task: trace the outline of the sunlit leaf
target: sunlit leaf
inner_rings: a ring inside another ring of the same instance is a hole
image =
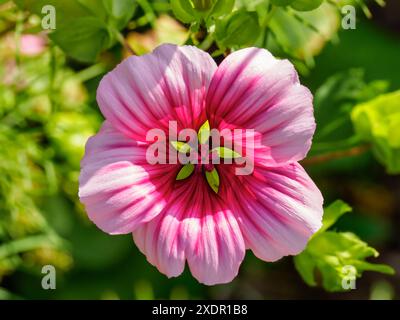
[[[399,174],[400,172],[400,91],[396,91],[388,94],[382,95],[370,101],[357,105],[352,112],[351,116],[356,132],[366,141],[372,143],[373,151],[376,157],[382,164],[386,166],[387,172],[391,174]]]
[[[185,23],[189,23],[195,21],[196,19],[196,14],[192,6],[188,0],[171,0],[171,7],[174,14],[177,19]]]
[[[296,0],[271,0],[271,2],[273,5],[280,6],[286,6],[290,4],[294,1]]]

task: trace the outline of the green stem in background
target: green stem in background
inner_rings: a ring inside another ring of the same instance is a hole
[[[365,145],[361,145],[350,148],[346,150],[333,151],[328,153],[309,157],[300,162],[302,163],[300,164],[307,166],[324,163],[330,161],[344,158],[357,156],[362,154],[370,150],[371,146],[368,144],[363,144]]]

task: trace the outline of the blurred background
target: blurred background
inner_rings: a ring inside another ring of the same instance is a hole
[[[342,30],[341,25],[343,1],[327,1],[314,10],[303,12],[280,6],[279,1],[236,1],[235,10],[252,14],[238,20],[237,15],[227,14],[217,18],[214,38],[206,35],[213,32],[211,27],[181,20],[171,8],[169,1],[132,1],[131,13],[121,19],[115,39],[100,39],[101,32],[72,26],[51,36],[41,26],[42,16],[35,6],[54,2],[57,9],[57,1],[0,1],[0,299],[304,299],[400,299],[400,182],[397,169],[392,167],[374,151],[355,138],[351,110],[357,105],[382,94],[400,89],[400,0],[387,0],[384,7],[381,3],[357,1],[356,29]],[[336,231],[351,231],[381,253],[373,262],[391,265],[396,272],[395,276],[366,271],[358,281],[356,289],[345,292],[331,292],[321,287],[318,274],[316,287],[307,285],[297,271],[290,256],[275,263],[262,262],[248,251],[238,277],[231,284],[209,287],[199,284],[186,270],[180,278],[168,279],[149,264],[133,243],[131,235],[110,236],[97,229],[88,219],[77,197],[79,166],[86,140],[97,131],[102,121],[95,98],[96,89],[102,76],[124,58],[132,54],[145,54],[162,42],[194,44],[212,53],[219,62],[232,49],[253,45],[266,47],[279,56],[290,59],[300,72],[302,81],[315,95],[315,113],[318,125],[313,148],[303,164],[323,193],[326,205],[340,198],[354,208],[333,226]],[[42,267],[49,264],[57,268],[57,290],[42,290]],[[260,18],[264,13],[268,16],[257,30],[257,37],[253,38],[254,30],[247,30],[245,26],[251,25],[253,12]],[[76,16],[66,10],[59,13],[60,27]],[[393,133],[400,139],[400,126]],[[94,1],[77,1],[89,6]],[[94,32],[97,40],[91,44]],[[395,109],[400,110],[398,99]]]

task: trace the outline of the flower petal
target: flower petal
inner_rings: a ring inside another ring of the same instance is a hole
[[[179,166],[175,165],[149,165],[146,159],[147,144],[141,144],[124,136],[106,121],[99,133],[88,141],[84,158],[81,163],[81,172],[79,182],[79,193],[80,201],[84,204],[89,217],[96,225],[104,231],[113,234],[129,233],[142,224],[150,220],[162,211],[165,205]]]
[[[147,256],[148,261],[169,277],[178,276],[183,270],[186,259],[193,275],[199,282],[209,285],[231,282],[237,274],[239,267],[244,257],[245,251],[244,241],[238,224],[233,214],[207,184],[202,174],[197,172],[184,182],[177,181],[168,206],[160,215],[133,233],[135,242],[143,253]]]
[[[234,192],[227,190],[223,195],[232,206],[238,216],[239,224],[246,242],[246,246],[252,250],[256,256],[265,261],[275,261],[287,255],[296,255],[304,249],[309,239],[321,226],[323,211],[323,199],[319,190],[298,162],[284,166],[271,168],[261,167],[256,167],[253,175],[249,176],[232,178],[233,172],[229,172],[233,168],[226,165],[219,167],[221,173],[222,185],[231,183],[229,187],[241,192]]]
[[[207,90],[213,74],[217,67],[212,58],[206,53],[194,47],[188,46],[179,47],[174,45],[162,45],[150,54],[142,56],[130,56],[103,78],[97,91],[97,100],[103,114],[115,127],[126,135],[140,141],[145,141],[147,132],[152,128],[162,129],[167,133],[169,121],[177,121],[179,130],[189,128],[198,129],[205,120],[205,107],[204,103]]]
[[[299,83],[297,72],[288,60],[279,60],[275,58],[265,49],[249,48],[234,52],[225,59],[216,71],[209,88],[207,99],[207,113],[212,127],[221,130],[226,129],[254,129],[255,146],[246,146],[254,149],[255,161],[267,165],[278,165],[301,160],[305,157],[311,145],[311,140],[315,130],[315,123],[313,113],[312,96],[308,89]]]

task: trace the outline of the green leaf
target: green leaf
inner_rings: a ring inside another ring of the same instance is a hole
[[[315,271],[318,270],[322,276],[322,286],[328,291],[345,291],[346,289],[342,283],[346,278],[347,274],[346,271],[349,267],[354,268],[356,277],[360,277],[364,271],[374,271],[387,274],[394,274],[394,270],[389,266],[385,265],[368,263],[364,260],[369,257],[377,257],[378,253],[374,248],[370,247],[353,233],[339,233],[327,231],[311,239],[305,251],[294,258],[295,266],[298,271],[306,283],[311,286],[316,286]]]
[[[50,34],[50,38],[64,51],[70,56],[75,59],[84,62],[94,62],[101,51],[110,45],[110,36],[107,28],[102,21],[94,17],[83,17],[74,20],[65,25],[57,27],[56,32]]]
[[[120,0],[116,1],[108,0],[72,0],[68,1],[56,0],[16,0],[17,5],[22,9],[27,10],[38,15],[42,15],[41,9],[46,5],[53,5],[56,11],[56,30],[50,34],[50,38],[64,51],[70,56],[78,61],[90,63],[95,61],[100,52],[110,47],[116,40],[116,33],[126,25],[133,15],[134,11],[136,7],[135,0]]]
[[[188,178],[194,172],[195,166],[193,164],[189,163],[189,164],[184,165],[177,175],[176,180],[183,180]]]
[[[216,169],[215,168],[211,171],[205,171],[205,173],[206,179],[209,185],[215,193],[218,193],[219,189],[220,182],[219,175]]]
[[[378,252],[360,239],[354,233],[325,231],[330,227],[345,213],[351,211],[351,207],[339,199],[326,208],[324,212],[323,226],[310,240],[305,250],[294,258],[295,267],[305,282],[311,286],[316,286],[320,284],[316,279],[316,270],[322,275],[322,286],[328,291],[345,291],[346,287],[342,283],[348,279],[348,270],[354,270],[354,277],[360,277],[364,271],[374,271],[393,275],[394,271],[390,266],[372,263],[365,261],[366,258],[379,256]]]
[[[198,132],[198,139],[200,144],[204,144],[207,143],[210,137],[210,126],[208,120],[200,127],[200,128]]]
[[[241,155],[237,152],[231,149],[224,147],[220,147],[213,149],[212,151],[218,152],[217,153],[220,158],[229,159],[236,159],[241,157]]]
[[[171,7],[174,14],[177,19],[185,23],[190,23],[196,21],[196,14],[192,6],[189,1],[185,0],[171,0]]]
[[[231,13],[233,9],[235,4],[235,0],[171,0],[171,4],[173,11],[177,18],[183,22],[187,23],[195,21],[199,22],[203,19],[207,20],[212,17],[217,18],[227,14]]]
[[[234,8],[235,2],[235,0],[218,0],[215,4],[209,16],[218,17],[231,13]]]
[[[312,146],[309,155],[316,155],[327,152],[340,150],[358,145],[363,141],[357,136],[356,137],[350,116],[350,112],[354,106],[362,102],[367,101],[381,94],[386,92],[389,85],[387,81],[374,81],[367,83],[364,75],[364,71],[360,69],[351,69],[347,71],[338,73],[331,76],[317,89],[314,98],[315,109],[314,114],[319,129],[314,136]]]
[[[322,4],[323,0],[295,0],[291,3],[291,7],[296,10],[299,11],[311,11],[316,9]]]
[[[187,153],[191,151],[192,150],[191,146],[187,143],[179,141],[171,141],[171,144],[178,152],[183,153]]]
[[[240,46],[238,47],[254,44],[261,32],[261,27],[260,27],[257,14],[254,12],[248,12],[244,10],[238,10],[227,17],[221,21],[217,23],[216,28],[216,37],[219,43],[223,46],[227,47]]]
[[[324,210],[323,220],[323,224],[321,228],[318,232],[318,233],[322,233],[328,229],[344,214],[352,211],[352,208],[346,203],[341,200],[337,200],[334,202],[326,208]]]
[[[201,12],[210,10],[214,5],[216,2],[216,0],[191,0],[191,1],[193,4],[194,9]]]
[[[356,132],[363,140],[372,144],[373,151],[378,161],[385,165],[389,174],[400,174],[400,168],[400,90],[398,91],[382,95],[370,101],[357,105],[351,113],[351,118]]]
[[[336,8],[328,4],[323,4],[317,9],[310,12],[299,12],[285,8],[277,7],[268,24],[272,33],[272,37],[268,37],[267,48],[276,55],[281,55],[285,54],[307,62],[310,67],[313,63],[313,57],[319,54],[324,46],[334,35],[338,31],[340,24],[340,16]]]

